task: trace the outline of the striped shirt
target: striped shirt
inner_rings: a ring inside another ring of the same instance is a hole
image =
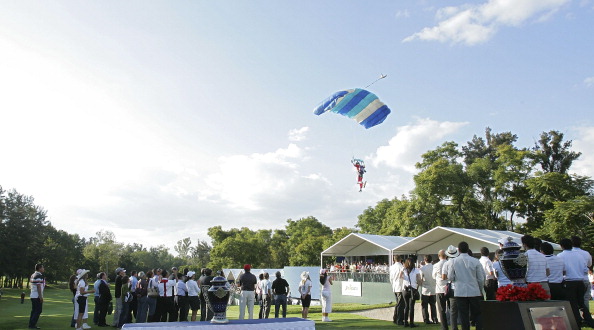
[[[528,258],[528,267],[526,275],[526,282],[530,283],[539,282],[544,282],[549,281],[547,277],[546,272],[547,265],[545,256],[541,253],[533,249],[528,249],[525,253]]]
[[[565,269],[565,281],[583,281],[583,276],[584,272],[587,272],[586,262],[582,256],[578,252],[570,250],[565,250],[557,256],[564,261]]]
[[[547,268],[548,268],[550,273],[548,277],[550,283],[562,283],[563,279],[563,273],[565,269],[565,265],[563,260],[557,256],[553,255],[546,255]]]
[[[591,267],[592,265],[592,257],[589,252],[585,251],[578,247],[575,247],[571,250],[577,252],[583,257],[586,262],[587,267]],[[586,270],[586,273],[584,275],[584,281],[589,281],[588,277],[588,273]]]
[[[44,276],[41,272],[37,271],[31,276],[30,283],[31,290],[30,297],[31,298],[38,298],[43,297],[43,293],[45,285],[45,278]]]

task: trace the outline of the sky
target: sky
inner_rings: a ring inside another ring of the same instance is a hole
[[[407,195],[414,186],[415,165],[423,153],[451,140],[463,145],[475,135],[484,136],[485,128],[518,135],[518,147],[532,147],[543,131],[558,130],[584,155],[572,166],[575,173],[594,177],[594,0],[366,1],[68,1],[7,0],[0,2],[0,176],[0,186],[34,197],[54,227],[89,238],[101,230],[111,230],[119,242],[171,247],[184,237],[209,241],[208,227],[267,229],[283,229],[287,220],[313,216],[331,228],[354,227],[361,212],[383,199]],[[352,121],[331,113],[315,116],[312,111],[321,101],[336,91],[369,85],[383,74],[388,76],[369,87],[393,111],[382,124],[367,130]],[[365,159],[367,187],[359,193],[351,158]]]

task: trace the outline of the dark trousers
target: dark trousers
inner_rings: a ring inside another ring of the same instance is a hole
[[[405,325],[407,322],[407,318],[412,325],[414,322],[414,305],[416,300],[414,299],[414,295],[412,291],[408,294],[404,294],[404,300],[405,304],[404,311],[404,319]]]
[[[495,279],[490,279],[485,282],[484,288],[486,301],[487,300],[495,300],[496,298],[496,293],[498,286],[497,280]]]
[[[274,298],[275,306],[275,318],[279,318],[279,311],[281,305],[282,307],[282,317],[286,319],[287,301],[287,295],[285,294],[274,295],[275,299]]]
[[[447,310],[447,305],[448,299],[445,298],[445,293],[437,293],[436,296],[437,309],[439,314],[439,320],[441,325],[441,329],[443,330],[447,330],[448,328],[448,324],[446,312]]]
[[[135,293],[133,293],[131,294],[135,297],[134,298],[130,303],[128,315],[128,319],[132,322],[132,320],[136,320],[137,318],[138,298]]]
[[[98,325],[103,326],[107,326],[106,320],[106,316],[108,311],[109,301],[102,301],[100,298],[97,303],[96,307],[98,307],[97,324]]]
[[[188,321],[189,304],[187,296],[177,296],[178,300],[179,314],[179,321]]]
[[[551,292],[551,300],[566,300],[565,288],[563,283],[549,283],[549,287]]]
[[[434,295],[421,295],[421,303],[422,309],[423,319],[425,323],[429,323],[432,321],[437,321],[436,300],[436,296]],[[429,318],[429,308],[431,313],[431,318]]]
[[[582,315],[579,314],[581,310],[583,313],[583,319],[589,327],[594,327],[594,321],[591,316],[589,312],[584,312],[587,311],[584,304],[584,286],[583,281],[565,281],[565,292],[566,298],[571,304],[574,316],[579,325],[582,319]]]
[[[177,322],[177,311],[174,299],[174,297],[163,297],[163,309],[161,312],[161,322]]]
[[[394,310],[393,321],[398,324],[404,324],[404,310],[405,306],[404,297],[402,293],[403,292],[395,292],[396,305]]]
[[[42,312],[42,307],[43,303],[42,303],[40,298],[30,298],[32,303],[32,309],[30,314],[29,327],[29,328],[33,328],[37,326],[37,323],[40,316]]]
[[[162,316],[165,310],[165,297],[159,296],[157,299],[156,297],[157,301],[155,311],[151,320],[151,322],[161,322]]]
[[[200,295],[200,321],[204,321],[206,320],[207,312],[208,308],[205,300],[201,293]]]
[[[99,307],[99,296],[94,296],[94,302],[95,304],[93,316],[93,323],[96,325],[98,325]]]
[[[458,306],[458,312],[460,316],[461,322],[461,330],[470,330],[470,318],[471,316],[476,325],[477,330],[482,330],[482,320],[481,313],[479,305],[479,301],[482,300],[482,297],[455,297]]]

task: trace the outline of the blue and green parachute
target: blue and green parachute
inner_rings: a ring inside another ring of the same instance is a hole
[[[320,115],[326,112],[331,111],[355,120],[361,125],[367,129],[382,123],[391,112],[389,108],[374,94],[366,90],[357,88],[337,92],[322,102],[314,111],[314,115]]]

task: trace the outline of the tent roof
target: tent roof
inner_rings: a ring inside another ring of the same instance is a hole
[[[524,235],[509,231],[478,229],[471,229],[444,227],[438,226],[400,245],[394,249],[394,253],[401,254],[413,253],[418,254],[436,254],[441,249],[445,249],[450,245],[457,246],[461,240],[468,242],[470,249],[475,253],[479,253],[481,247],[486,246],[492,252],[499,247],[498,240],[511,237],[519,244],[521,244],[521,237]],[[552,243],[554,250],[562,250],[558,244]]]
[[[396,236],[386,236],[355,233],[351,233],[333,245],[322,252],[322,256],[361,256],[384,255],[389,255],[390,251],[411,239],[411,238]]]

